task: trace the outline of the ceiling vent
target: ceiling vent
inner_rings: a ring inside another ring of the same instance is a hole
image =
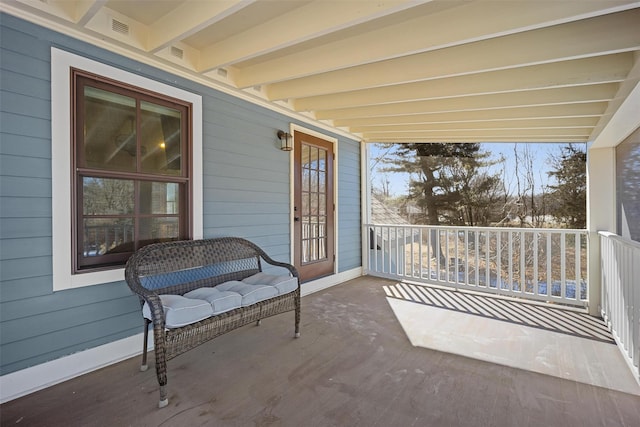
[[[228,73],[226,69],[222,68],[218,68],[217,70],[217,74],[222,77],[225,78],[227,77]]]
[[[179,48],[175,46],[171,46],[170,51],[171,55],[177,58],[182,59],[183,59],[184,53],[183,49]]]
[[[112,17],[111,26],[112,31],[116,32],[120,34],[128,36],[130,30],[129,25],[118,20]]]

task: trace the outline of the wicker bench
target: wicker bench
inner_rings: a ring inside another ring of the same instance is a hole
[[[211,239],[167,242],[148,245],[136,252],[127,263],[125,271],[126,281],[133,292],[139,296],[144,318],[144,339],[141,371],[147,370],[147,352],[149,324],[153,322],[156,371],[160,389],[159,408],[168,405],[167,384],[167,361],[209,340],[240,327],[280,313],[295,310],[295,337],[299,337],[300,307],[300,289],[297,270],[291,265],[273,260],[260,248],[248,240],[232,237]],[[271,265],[268,272],[263,272],[263,266]]]

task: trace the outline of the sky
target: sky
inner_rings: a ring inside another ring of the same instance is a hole
[[[537,171],[536,176],[536,182],[538,191],[542,186],[550,183],[547,173],[551,168],[548,159],[550,155],[558,155],[565,143],[517,143],[520,150],[524,145],[528,145],[534,157],[534,169]],[[382,183],[385,178],[389,180],[390,192],[393,195],[399,195],[406,194],[408,179],[408,174],[392,173],[385,173],[378,170],[383,164],[378,163],[373,168],[371,175],[372,185],[377,188],[382,188]],[[514,156],[514,143],[481,143],[481,150],[491,153],[491,159],[498,159],[502,153],[505,158],[505,167],[507,174],[515,169]],[[373,165],[373,159],[377,157],[386,150],[382,150],[375,144],[371,144],[369,166]]]

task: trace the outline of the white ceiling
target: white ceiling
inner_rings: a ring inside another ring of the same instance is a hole
[[[640,2],[609,0],[503,0],[499,1],[320,0],[0,0],[1,10],[137,58],[203,82],[230,87],[350,132],[370,142],[432,142],[519,141],[545,142],[590,141],[599,135],[640,80]]]

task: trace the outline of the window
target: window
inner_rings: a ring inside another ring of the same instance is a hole
[[[52,153],[52,254],[53,291],[124,280],[123,265],[134,249],[147,241],[167,240],[179,237],[203,238],[202,210],[202,99],[199,95],[52,47],[51,51]],[[125,135],[135,135],[135,143],[128,140]],[[92,129],[98,136],[85,133],[85,129]],[[77,87],[83,88],[76,100]],[[123,111],[132,112],[125,119]],[[120,194],[119,203],[114,197]]]
[[[637,130],[624,141],[616,147],[616,178],[617,200],[617,234],[628,239],[640,242],[640,175],[639,171],[640,161],[640,130]]]
[[[189,238],[189,197],[190,190],[189,161],[189,140],[190,104],[85,73],[79,70],[72,70],[74,108],[74,136],[73,161],[75,195],[72,200],[72,210],[76,215],[72,231],[75,245],[74,258],[74,272],[124,265],[133,252],[148,243]]]

